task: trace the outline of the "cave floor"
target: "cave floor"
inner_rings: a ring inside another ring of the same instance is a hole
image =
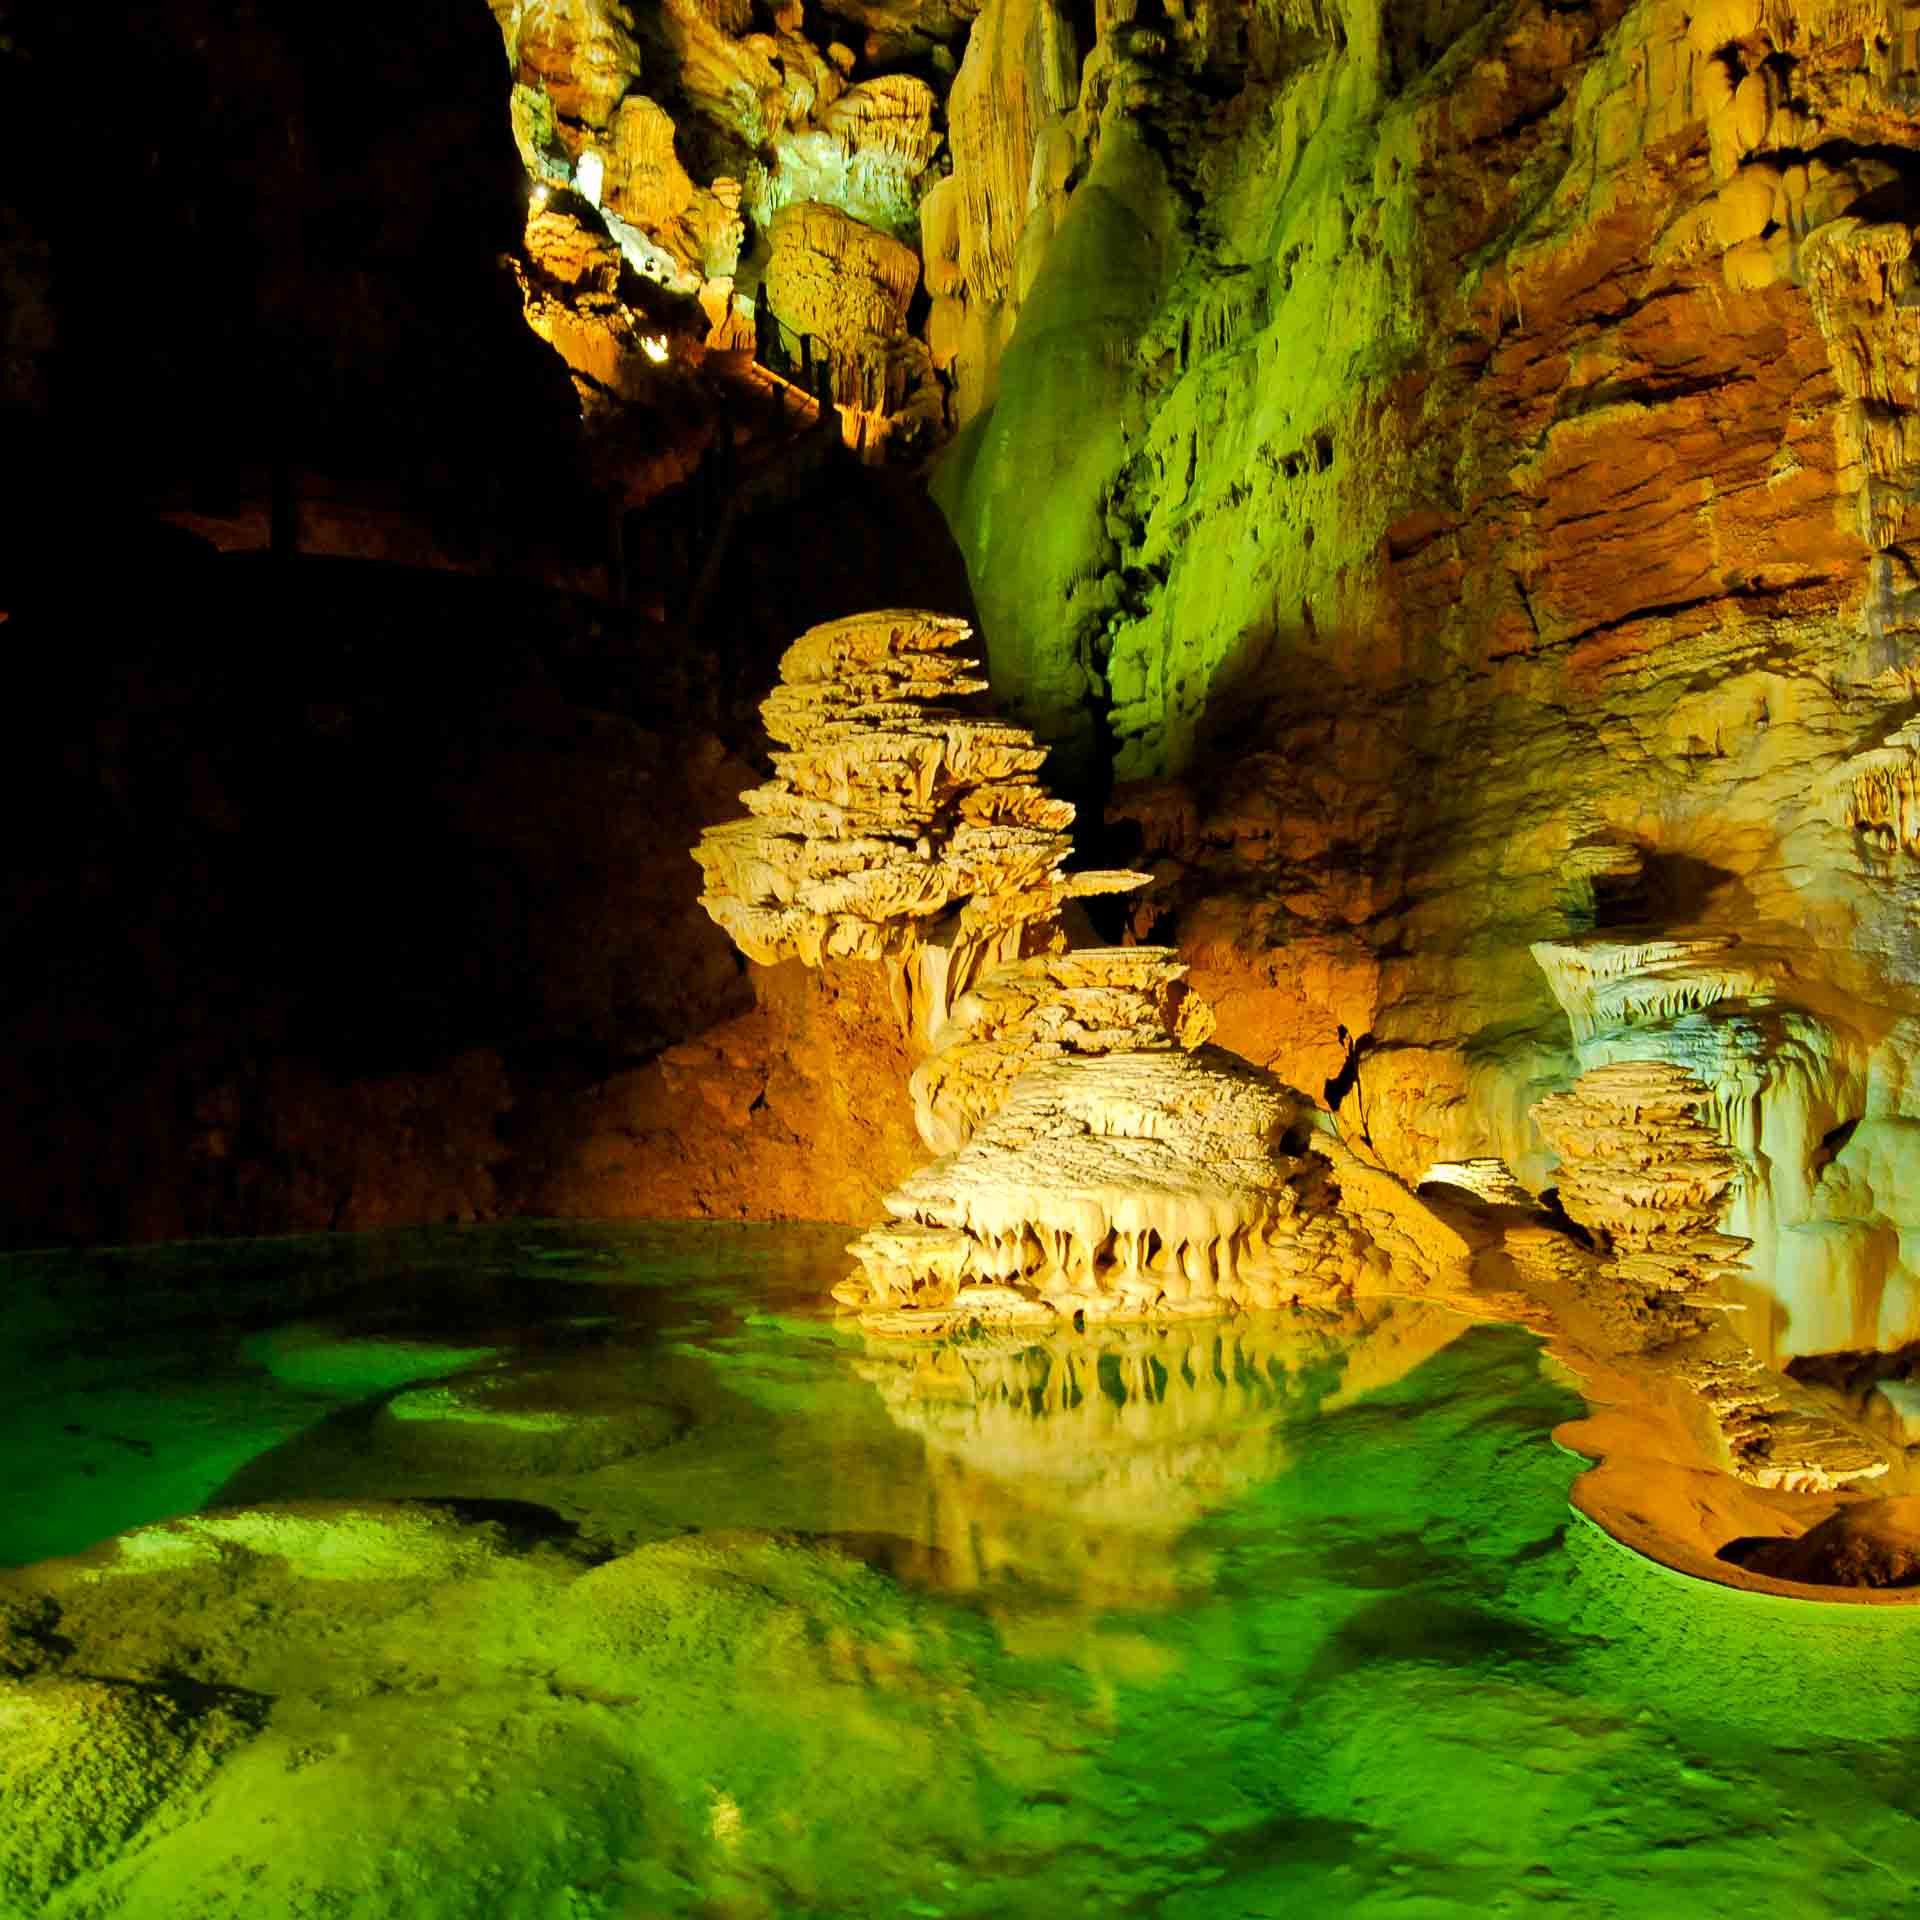
[[[6,1473],[0,1577],[0,1915],[191,1916],[1060,1915],[1886,1915],[1920,1902],[1911,1748],[1920,1718],[1920,1612],[1809,1603],[1689,1580],[1623,1548],[1568,1505],[1580,1461],[1552,1439],[1587,1410],[1537,1335],[1416,1301],[1368,1300],[1342,1312],[1043,1341],[869,1343],[820,1306],[845,1229],[519,1226],[9,1261]]]

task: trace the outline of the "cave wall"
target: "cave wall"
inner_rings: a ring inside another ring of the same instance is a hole
[[[912,1150],[879,1099],[894,1041],[860,1016],[872,985],[741,976],[700,924],[676,849],[730,802],[763,747],[750,714],[781,644],[809,621],[888,601],[978,610],[998,696],[1050,740],[1090,841],[1154,867],[1133,931],[1177,939],[1231,1046],[1323,1100],[1400,1173],[1487,1152],[1550,1184],[1529,1105],[1599,1060],[1656,1053],[1700,1070],[1751,1170],[1731,1224],[1755,1237],[1764,1351],[1920,1337],[1911,861],[1920,845],[1912,666],[1916,9],[1839,0],[1184,4],[841,0],[833,6],[446,5],[351,57],[317,24],[129,7],[115,29],[166,86],[109,77],[97,137],[72,142],[44,85],[6,130],[23,157],[1,199],[13,515],[32,553],[11,634],[71,663],[61,702],[16,719],[20,792],[48,821],[8,917],[13,1238],[271,1229],[515,1210],[867,1213]],[[354,596],[288,628],[286,602],[192,582],[130,537],[122,506],[231,489],[235,468],[291,448],[298,460],[404,483],[467,527],[482,571],[557,579],[525,559],[544,526],[596,575],[617,525],[631,600],[423,602],[342,675]],[[835,466],[738,398],[756,355],[826,385],[868,467]],[[144,567],[212,636],[199,654],[147,639]],[[9,37],[0,58],[34,78],[72,61],[72,19]],[[950,435],[930,482],[968,577],[914,498],[912,460]],[[459,660],[418,642],[451,626],[489,639]],[[283,780],[346,830],[311,829]]]
[[[1915,967],[1909,842],[1914,408],[1920,355],[1911,252],[1920,191],[1913,10],[1840,4],[1345,6],[1100,15],[1077,95],[1033,136],[1017,315],[934,487],[968,558],[998,689],[1113,806],[1161,880],[1138,925],[1176,933],[1231,1045],[1326,1100],[1409,1180],[1435,1161],[1498,1153],[1540,1186],[1553,1176],[1527,1108],[1593,1059],[1657,1053],[1705,1066],[1751,1172],[1730,1224],[1755,1238],[1760,1346],[1778,1353],[1919,1337],[1894,1168],[1856,1194],[1825,1174],[1855,1121],[1910,1117]],[[1738,956],[1662,962],[1657,981],[1580,1031],[1532,945],[1615,935],[1606,966],[1632,976],[1656,936],[1728,935]],[[957,173],[1022,172],[987,152],[1010,121],[966,127],[950,98]],[[1024,96],[1019,56],[982,98]]]

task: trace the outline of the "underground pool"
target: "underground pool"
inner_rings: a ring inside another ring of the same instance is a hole
[[[1415,1302],[1045,1339],[871,1343],[824,1307],[845,1228],[513,1226],[0,1260],[8,1372],[0,1433],[0,1914],[82,1920],[880,1915],[1393,1916],[1890,1916],[1920,1911],[1920,1615],[1706,1586],[1639,1559],[1570,1510],[1577,1460],[1551,1439],[1582,1402],[1534,1336]]]

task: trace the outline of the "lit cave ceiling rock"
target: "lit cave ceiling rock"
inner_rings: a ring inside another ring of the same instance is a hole
[[[909,309],[920,280],[917,209],[942,142],[938,95],[917,67],[937,72],[963,19],[941,13],[930,30],[868,10],[876,24],[827,16],[811,25],[796,0],[776,10],[768,32],[748,5],[679,0],[633,9],[608,0],[529,5],[496,3],[512,75],[511,118],[532,196],[521,271],[530,324],[567,360],[589,417],[656,398],[665,357],[727,378],[758,379],[791,373],[810,394],[826,381],[854,446],[874,445],[908,422],[923,428],[942,419],[941,393],[926,347],[908,330]]]

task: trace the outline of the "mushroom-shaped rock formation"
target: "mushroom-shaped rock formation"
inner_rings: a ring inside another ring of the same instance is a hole
[[[1711,1090],[1670,1062],[1618,1061],[1584,1074],[1571,1090],[1540,1102],[1532,1111],[1544,1137],[1561,1159],[1560,1200],[1568,1216],[1600,1237],[1610,1274],[1645,1295],[1667,1294],[1720,1305],[1722,1283],[1735,1276],[1748,1242],[1716,1231],[1727,1197],[1739,1176],[1739,1164],[1715,1131],[1700,1120]]]
[[[984,1322],[1013,1326],[1209,1315],[1340,1297],[1390,1256],[1339,1211],[1338,1146],[1307,1154],[1310,1104],[1252,1065],[1203,1044],[1213,1021],[1169,948],[1065,950],[1059,912],[1070,896],[1138,886],[1145,875],[1065,872],[1072,810],[1036,782],[1044,751],[1024,729],[975,716],[959,704],[985,689],[960,651],[971,631],[960,620],[911,611],[864,615],[815,628],[789,647],[762,715],[776,742],[776,780],[743,796],[751,817],[707,831],[698,850],[708,912],[754,960],[889,961],[902,1022],[930,1053],[912,1083],[922,1136],[945,1155],[888,1197],[892,1218],[853,1246],[863,1271],[835,1290],[876,1332],[921,1332]],[[1392,1207],[1366,1213],[1417,1257],[1427,1236],[1398,1234]]]
[[[1215,1049],[1164,1049],[1057,1059],[1020,1075],[999,1110],[961,1148],[913,1176],[886,1201],[900,1225],[877,1229],[852,1245],[863,1271],[835,1290],[837,1299],[866,1310],[869,1329],[892,1333],[935,1331],[970,1322],[1107,1321],[1207,1315],[1339,1298],[1378,1260],[1364,1234],[1341,1216],[1325,1159],[1302,1151],[1309,1104],[1263,1072]]]
[[[1049,795],[1033,776],[1047,753],[1026,729],[985,718],[962,703],[986,687],[962,652],[972,630],[961,620],[921,611],[864,614],[813,628],[782,656],[781,682],[761,708],[774,741],[775,780],[742,796],[752,817],[708,830],[695,852],[705,879],[702,905],[745,953],[763,963],[859,958],[894,963],[894,997],[904,1025],[926,1046],[953,1002],[985,967],[1061,943],[1058,912],[1070,897],[1143,885],[1142,874],[1066,874],[1072,806]]]
[[[949,1018],[933,1037],[935,1051],[916,1068],[911,1084],[919,1134],[938,1153],[956,1152],[1001,1104],[1014,1081],[1031,1067],[1070,1058],[1198,1046],[1213,1033],[1213,1010],[1186,988],[1186,969],[1170,947],[1139,946],[1041,954],[990,971],[953,1005]]]
[[[1672,938],[1651,933],[1640,936],[1589,935],[1563,941],[1535,943],[1531,950],[1570,1021],[1578,1046],[1613,1028],[1661,1023],[1726,1001],[1760,997],[1772,983],[1739,948],[1733,936],[1721,933]]]

